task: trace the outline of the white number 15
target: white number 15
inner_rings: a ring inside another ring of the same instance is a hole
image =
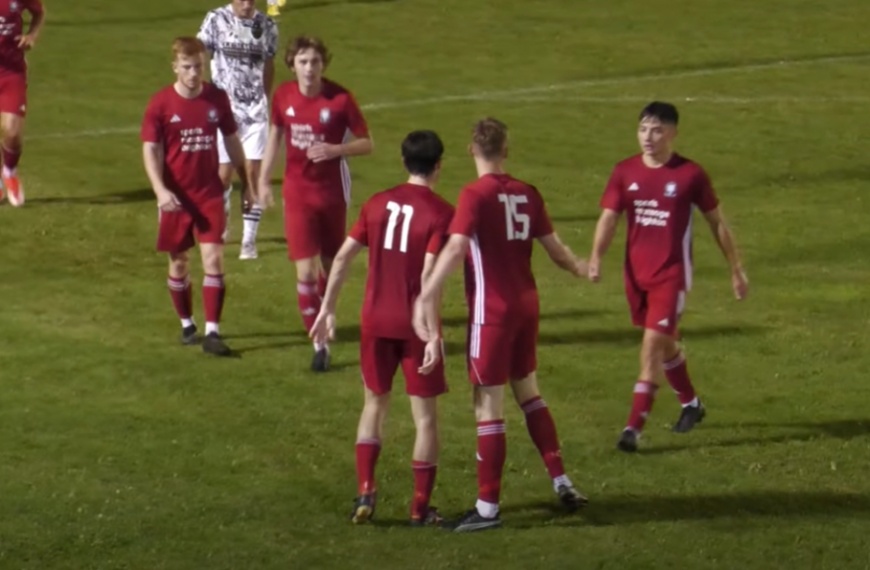
[[[527,204],[528,200],[527,196],[521,195],[498,194],[499,201],[504,204],[506,220],[507,234],[508,241],[519,240],[526,240],[529,238],[530,226],[530,218],[528,214],[518,212],[518,204]]]

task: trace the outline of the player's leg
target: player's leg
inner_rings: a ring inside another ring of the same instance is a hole
[[[416,429],[416,436],[412,460],[412,465],[414,480],[414,492],[411,508],[411,524],[415,526],[440,525],[443,520],[436,509],[429,505],[436,478],[439,449],[437,397],[445,393],[447,389],[443,358],[429,374],[424,375],[419,372],[424,360],[425,344],[416,337],[402,342],[402,367],[406,382],[406,389],[411,401],[411,407]]]
[[[26,103],[26,80],[23,76],[13,75],[4,79],[0,92],[0,131],[2,135],[0,142],[0,150],[2,150],[2,183],[11,205],[18,207],[23,206],[25,201],[24,189],[18,174],[18,166],[22,153],[23,146],[22,139],[25,119]]]
[[[263,211],[261,206],[258,202],[253,188],[249,188],[242,198],[242,204],[243,232],[240,255],[241,260],[257,259],[258,255],[256,243],[259,226]],[[268,137],[268,123],[249,125],[242,140],[246,158],[246,165],[247,179],[253,183],[259,180],[262,159],[264,155]]]
[[[673,320],[673,325],[660,330],[669,337],[662,341],[664,346],[663,359],[664,374],[669,384],[676,394],[681,405],[682,409],[680,417],[673,427],[673,432],[682,433],[690,431],[696,424],[701,422],[706,414],[706,410],[697,395],[688,372],[686,357],[678,341],[677,323],[685,306],[685,292],[676,288],[664,288],[659,292],[654,292],[651,296],[656,307],[660,307],[661,315],[668,314],[673,317],[663,317],[656,322],[662,323],[669,318]]]
[[[201,205],[194,216],[196,233],[200,246],[204,275],[202,292],[205,312],[205,337],[203,341],[203,352],[219,356],[231,356],[231,351],[220,335],[220,322],[226,294],[224,275],[224,246],[222,237],[226,221],[222,200],[217,199]]]
[[[377,487],[375,477],[375,469],[380,452],[385,420],[388,412],[393,378],[399,365],[401,355],[395,343],[388,340],[370,336],[363,333],[360,340],[360,364],[365,396],[364,406],[359,420],[355,450],[358,489],[351,518],[353,522],[357,524],[369,521],[373,517],[376,504]]]
[[[474,406],[477,425],[477,462],[478,496],[474,509],[467,512],[455,525],[455,532],[469,532],[499,527],[502,523],[499,514],[499,501],[502,476],[506,455],[506,437],[504,415],[504,388],[508,381],[509,365],[499,350],[504,348],[505,328],[472,324],[469,331],[468,358],[470,380],[474,386]]]
[[[284,203],[285,235],[290,260],[294,262],[297,280],[297,295],[298,307],[306,332],[310,332],[321,306],[321,298],[317,290],[317,279],[321,271],[319,258],[321,246],[320,241],[321,232],[317,210],[301,207],[285,199]],[[329,350],[326,344],[314,343],[315,354],[310,368],[318,373],[329,369]]]
[[[188,345],[197,343],[197,328],[193,319],[192,300],[192,291],[189,274],[189,250],[194,246],[193,221],[190,215],[185,211],[177,212],[159,212],[158,217],[158,227],[157,250],[169,254],[169,263],[167,284],[172,302],[182,326],[181,340],[182,344]]]
[[[584,506],[588,503],[588,499],[575,488],[564,467],[556,425],[547,405],[541,396],[538,385],[536,372],[532,371],[524,376],[511,381],[511,387],[516,401],[524,414],[528,433],[539,452],[553,484],[553,488],[565,508],[572,511]]]
[[[321,246],[320,259],[321,270],[318,276],[318,294],[322,297],[324,296],[329,274],[331,270],[333,260],[345,240],[347,212],[346,205],[342,204],[322,210],[320,217],[320,225],[322,233],[320,237]]]
[[[653,345],[645,336],[642,342],[640,358],[641,370],[640,374],[634,385],[631,409],[625,426],[617,443],[617,448],[623,451],[632,452],[637,450],[637,442],[640,436],[647,417],[651,411],[658,388],[658,383],[655,371],[645,369],[644,362],[651,362],[645,351],[650,351]],[[647,321],[648,307],[647,292],[641,289],[627,274],[624,281],[626,297],[633,325],[637,327],[645,327]]]

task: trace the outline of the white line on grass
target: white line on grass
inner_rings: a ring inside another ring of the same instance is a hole
[[[616,85],[655,80],[667,80],[709,76],[733,73],[763,71],[801,66],[840,63],[870,59],[870,53],[860,55],[834,56],[814,59],[781,60],[776,62],[723,66],[692,70],[641,74],[606,78],[597,78],[520,88],[486,91],[474,93],[441,96],[401,101],[391,101],[361,105],[364,111],[435,105],[454,102],[487,101],[508,98],[541,95],[562,91],[609,85]],[[126,126],[76,131],[30,135],[27,139],[66,139],[135,134],[140,131],[138,126]],[[724,98],[719,102],[740,102],[744,103],[763,102],[764,98]],[[617,97],[601,97],[600,102],[629,102]],[[683,99],[702,101],[701,97]],[[595,98],[592,102],[598,102],[600,98]],[[795,101],[803,100],[795,97]]]

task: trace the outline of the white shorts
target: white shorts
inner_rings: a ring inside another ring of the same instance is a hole
[[[268,122],[264,122],[247,125],[240,125],[238,135],[241,141],[244,151],[246,160],[262,160],[263,158],[268,138],[268,131],[269,127]],[[220,164],[227,164],[232,163],[225,148],[222,134],[218,131],[218,142],[219,160]]]

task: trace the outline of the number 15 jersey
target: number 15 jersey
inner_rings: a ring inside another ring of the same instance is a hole
[[[350,237],[369,248],[369,267],[361,320],[363,334],[381,338],[407,340],[415,337],[412,325],[413,305],[421,290],[421,280],[426,254],[437,255],[446,240],[448,227],[453,213],[453,207],[428,187],[411,184],[404,184],[374,195],[363,205],[359,218],[349,233]]]
[[[488,174],[466,186],[461,192],[454,217],[449,229],[449,234],[460,234],[470,238],[470,251],[466,266],[466,292],[469,304],[471,324],[479,325],[501,325],[539,316],[539,305],[536,285],[531,266],[533,240],[553,233],[553,228],[542,197],[536,188],[507,174]]]

